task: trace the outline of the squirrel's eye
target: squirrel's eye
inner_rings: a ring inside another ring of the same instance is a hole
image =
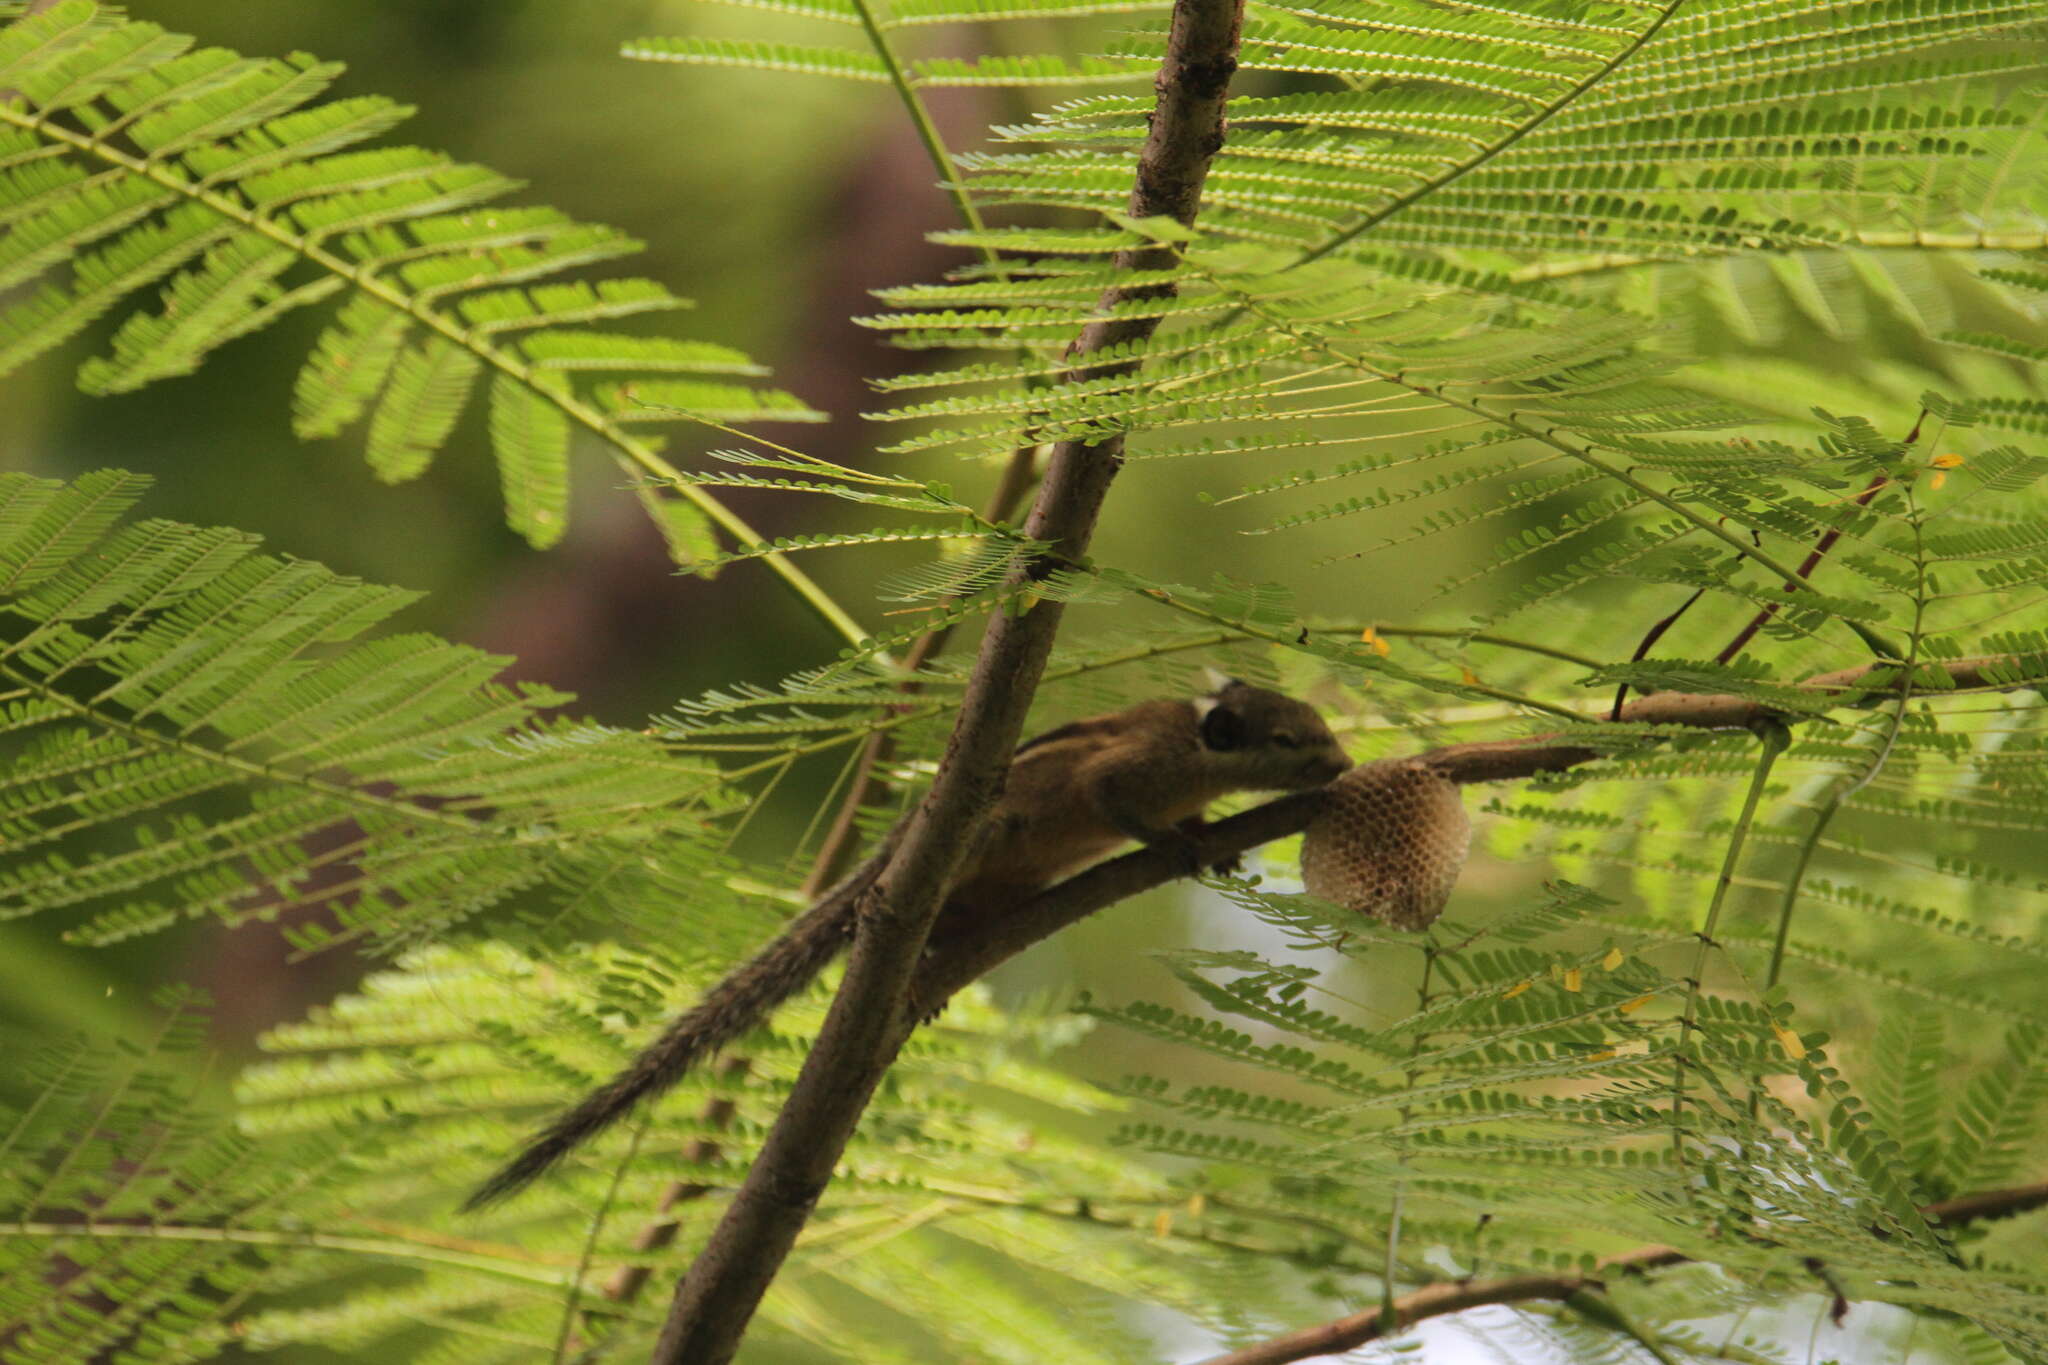
[[[1300,740],[1292,734],[1281,732],[1277,732],[1271,736],[1273,742],[1278,748],[1291,749],[1299,747]]]

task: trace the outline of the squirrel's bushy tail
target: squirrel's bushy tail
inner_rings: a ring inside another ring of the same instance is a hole
[[[547,1127],[521,1153],[481,1185],[462,1207],[474,1211],[516,1193],[578,1146],[625,1115],[638,1101],[671,1087],[694,1065],[755,1028],[779,1005],[804,988],[849,941],[857,898],[879,868],[879,859],[864,866],[794,921],[763,951],[715,985],[697,1005],[679,1017],[624,1070]]]

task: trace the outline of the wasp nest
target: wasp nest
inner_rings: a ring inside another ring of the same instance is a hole
[[[1466,857],[1471,827],[1456,784],[1420,761],[1404,757],[1361,764],[1323,790],[1324,804],[1306,831],[1302,859],[1304,882],[1309,893],[1404,930],[1421,930],[1432,923],[1446,904]]]

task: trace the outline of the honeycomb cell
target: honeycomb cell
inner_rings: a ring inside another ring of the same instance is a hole
[[[1302,860],[1304,883],[1311,894],[1401,929],[1420,930],[1434,922],[1446,904],[1467,855],[1471,828],[1458,786],[1417,759],[1401,758],[1361,764],[1323,790],[1324,804],[1306,831]]]

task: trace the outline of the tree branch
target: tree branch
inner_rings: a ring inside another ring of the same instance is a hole
[[[917,1020],[906,1006],[922,952],[964,850],[998,794],[1062,613],[1058,601],[1029,599],[1029,587],[1085,553],[1104,498],[1121,462],[1121,436],[1095,443],[1061,441],[1053,449],[1024,533],[1053,548],[1020,568],[1010,583],[1028,605],[995,618],[986,629],[949,745],[934,782],[864,904],[844,979],[813,1048],[749,1175],[679,1286],[653,1357],[657,1365],[725,1365],[829,1178],[878,1082]],[[1168,216],[1192,224],[1210,163],[1222,144],[1224,107],[1236,62],[1243,0],[1176,0],[1150,128],[1138,160],[1129,206],[1134,217]],[[1099,314],[1070,348],[1075,357],[1148,339],[1159,319],[1114,316],[1115,304],[1171,293],[1169,286],[1105,291]],[[1170,249],[1157,245],[1118,253],[1117,264],[1125,270],[1162,269],[1174,261]],[[1136,360],[1091,370],[1092,377],[1135,372]]]
[[[1183,876],[1183,856],[1170,849],[1143,848],[1096,866],[1054,886],[1000,917],[975,921],[970,932],[934,944],[918,974],[913,997],[918,1018],[935,1013],[950,996],[1031,945],[1101,909]],[[1576,766],[1601,756],[1603,749],[1552,735],[1446,746],[1416,755],[1416,759],[1460,784],[1523,779]],[[1202,866],[1225,862],[1265,843],[1303,831],[1321,806],[1320,792],[1294,793],[1202,828],[1195,846]],[[1764,717],[1798,720],[1752,699],[1733,695],[1662,692],[1640,698],[1623,709],[1623,722],[1707,729],[1744,729]],[[1887,695],[1901,669],[1876,663],[1816,676],[1799,685],[1844,707],[1869,705]],[[2026,671],[2038,657],[1996,656],[1945,663],[1956,689],[2042,688],[2048,679]]]
[[[1921,1210],[1931,1224],[1943,1227],[1952,1227],[2016,1215],[2048,1206],[2048,1181],[2037,1184],[1969,1194],[1925,1206]]]
[[[1483,1306],[1541,1299],[1566,1300],[1582,1292],[1600,1289],[1607,1278],[1620,1273],[1637,1273],[1689,1262],[1695,1259],[1667,1246],[1648,1246],[1602,1260],[1591,1273],[1574,1276],[1522,1275],[1482,1281],[1447,1282],[1425,1286],[1393,1300],[1390,1324],[1380,1307],[1305,1328],[1205,1360],[1201,1365],[1278,1365],[1352,1350],[1373,1341],[1399,1335],[1420,1321]],[[1930,1222],[1945,1226],[2009,1216],[2048,1205],[2048,1181],[2036,1185],[1979,1193],[1924,1206],[1921,1211]]]

